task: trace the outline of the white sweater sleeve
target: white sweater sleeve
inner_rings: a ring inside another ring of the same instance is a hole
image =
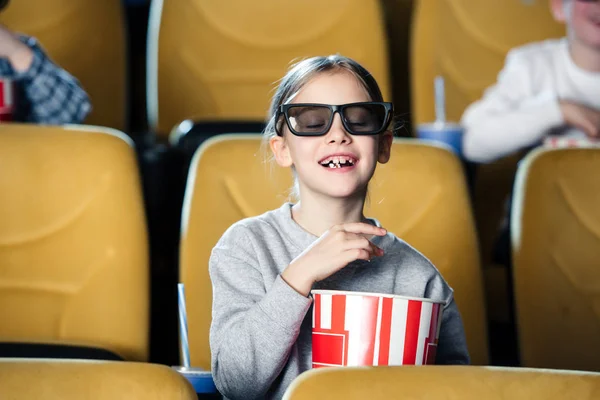
[[[468,160],[476,162],[489,162],[535,144],[540,141],[549,130],[564,123],[556,93],[551,82],[543,82],[551,77],[538,70],[545,67],[544,63],[529,62],[525,53],[514,51],[508,54],[504,68],[499,74],[497,83],[486,90],[482,99],[469,106],[463,115],[461,122],[465,129],[463,143],[464,155]]]

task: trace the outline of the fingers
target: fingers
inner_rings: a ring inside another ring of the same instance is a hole
[[[349,223],[340,225],[336,228],[346,232],[358,234],[369,235],[383,236],[387,234],[387,230],[383,228],[372,225],[365,223],[360,222],[356,223]]]
[[[374,244],[367,239],[363,237],[358,237],[360,238],[352,239],[347,241],[345,246],[347,250],[360,249],[365,250],[369,255],[369,259],[374,257],[383,256],[384,254],[384,250]]]
[[[584,127],[584,132],[589,138],[594,139],[598,138],[599,134],[599,129],[591,125],[589,125]]]
[[[346,251],[342,255],[344,259],[343,263],[348,264],[354,261],[359,260],[363,260],[368,261],[373,258],[371,252],[363,248],[353,248]]]

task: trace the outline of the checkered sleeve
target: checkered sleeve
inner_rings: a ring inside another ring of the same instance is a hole
[[[24,99],[27,103],[28,114],[24,116],[25,121],[36,123],[57,125],[82,122],[90,111],[91,107],[89,97],[74,77],[54,63],[45,53],[34,38],[24,38],[23,40],[33,51],[34,55],[32,63],[29,69],[21,73],[16,73],[14,78],[21,83]]]

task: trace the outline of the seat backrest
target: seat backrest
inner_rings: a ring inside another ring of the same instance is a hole
[[[483,365],[488,364],[488,353],[485,302],[478,244],[468,191],[461,162],[450,150],[411,139],[395,139],[389,163],[378,166],[369,188],[369,202],[365,214],[376,218],[389,230],[413,246],[430,259],[453,288],[456,302],[462,314],[469,349],[473,363]]]
[[[4,399],[34,399],[57,400],[82,399],[109,400],[141,399],[156,400],[195,400],[197,396],[193,388],[183,376],[167,366],[154,364],[133,362],[106,362],[75,360],[0,359],[0,390]]]
[[[412,48],[412,106],[413,122],[419,123],[434,121],[434,100],[433,83],[435,75],[443,75],[446,81],[446,96],[447,116],[450,120],[458,121],[467,105],[480,98],[484,89],[493,84],[503,65],[506,54],[512,48],[529,42],[564,36],[564,27],[553,19],[547,1],[538,1],[482,2],[478,0],[419,0],[416,5],[413,23]]]
[[[400,393],[402,398],[418,400],[440,399],[485,400],[526,400],[530,399],[567,400],[591,400],[600,396],[600,374],[591,372],[472,366],[405,366],[397,367],[358,368],[354,367],[332,368],[321,368],[308,371],[295,380],[285,393],[284,400],[310,400],[318,398],[326,398],[330,400],[352,400],[365,399],[378,400],[398,398]]]
[[[275,83],[287,72],[291,62],[307,57],[339,53],[354,58],[366,67],[377,79],[385,97],[389,98],[389,87],[387,45],[379,0],[334,0],[330,1],[306,0],[292,4],[275,0],[239,0],[224,2],[205,0],[164,1],[157,0],[152,2],[148,44],[147,99],[149,125],[163,135],[167,135],[172,128],[184,119],[205,120],[265,120]]]
[[[208,271],[208,263],[211,251],[225,231],[234,223],[244,218],[255,216],[279,207],[288,198],[287,191],[292,185],[291,175],[288,170],[269,165],[264,159],[261,149],[261,135],[244,134],[216,136],[205,141],[196,152],[190,166],[182,214],[181,250],[180,257],[180,279],[186,286],[186,304],[188,320],[190,354],[192,365],[210,369],[209,329],[211,321],[212,287]]]
[[[591,370],[600,371],[600,271],[598,267],[600,258],[600,181],[594,173],[600,169],[600,149],[562,149],[558,150],[539,150],[528,155],[520,165],[515,185],[512,216],[512,231],[514,282],[521,361],[523,366]]]
[[[130,140],[121,132],[106,128],[70,125],[66,127],[6,124],[0,127],[0,255],[0,321],[0,341],[72,343],[104,348],[131,360],[145,360],[148,355],[149,299],[149,276],[147,235],[141,188],[135,153]]]
[[[472,216],[469,211],[468,198],[460,164],[450,151],[409,140],[395,140],[390,163],[379,167],[370,188],[370,205],[365,212],[380,219],[385,227],[413,245],[431,259],[454,288],[457,303],[463,315],[469,348],[474,363],[486,364],[487,360],[487,339],[481,275]],[[208,272],[208,262],[211,250],[228,227],[240,219],[257,215],[280,206],[287,198],[288,189],[293,185],[289,170],[264,164],[260,148],[261,136],[248,134],[240,136],[227,135],[210,139],[201,146],[191,163],[182,218],[182,226],[180,278],[186,284],[190,348],[193,365],[210,368],[209,330],[211,319],[212,289]]]
[[[89,1],[85,0],[21,0],[10,2],[7,8],[0,13],[0,22],[16,32],[36,37],[51,59],[78,79],[90,97],[93,109],[84,123],[111,127],[117,129],[125,129],[127,92],[126,87],[126,41],[122,0]]]

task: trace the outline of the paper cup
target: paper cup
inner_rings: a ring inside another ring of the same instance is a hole
[[[313,290],[312,360],[313,368],[328,366],[420,365],[434,364],[444,303],[425,299],[392,295],[339,291]]]
[[[453,151],[460,157],[462,157],[463,151],[463,135],[464,131],[461,125],[450,123],[430,123],[428,124],[421,124],[417,126],[417,138],[425,140],[430,140],[450,146]]]
[[[0,122],[9,122],[13,120],[13,116],[15,111],[16,103],[16,95],[15,84],[13,80],[7,79],[0,79]]]

